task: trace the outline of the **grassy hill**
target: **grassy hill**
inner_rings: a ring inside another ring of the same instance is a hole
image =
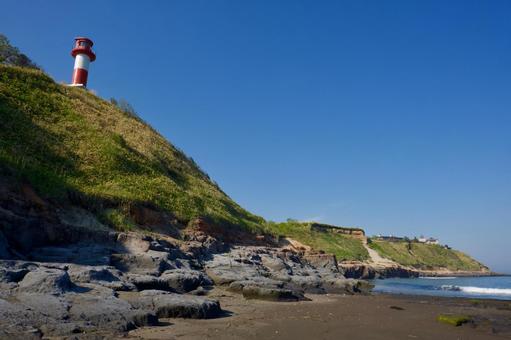
[[[368,259],[368,252],[364,247],[360,239],[354,237],[326,231],[324,232],[313,230],[311,228],[312,223],[294,221],[290,220],[282,223],[268,223],[268,231],[274,234],[288,237],[300,242],[317,250],[322,250],[328,253],[336,254],[338,261],[349,260],[358,260],[362,261]]]
[[[439,245],[425,244],[420,243],[403,241],[399,242],[395,242],[376,240],[371,240],[368,245],[382,256],[390,259],[400,264],[423,270],[432,270],[440,268],[444,268],[455,271],[461,270],[464,271],[478,271],[486,269],[486,267],[462,252],[444,247]]]
[[[259,230],[265,222],[262,218],[247,212],[226,195],[190,158],[167,141],[153,129],[135,116],[81,88],[72,88],[55,83],[52,79],[37,69],[0,65],[0,163],[6,165],[32,184],[40,194],[56,200],[65,199],[71,192],[78,193],[92,204],[98,201],[107,202],[111,208],[106,215],[113,223],[124,227],[129,224],[124,207],[133,203],[148,203],[173,214],[184,223],[195,217],[205,216],[220,224],[239,226],[251,230]]]

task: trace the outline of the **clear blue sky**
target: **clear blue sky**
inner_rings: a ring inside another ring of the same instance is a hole
[[[247,209],[272,220],[313,219],[336,224],[363,226],[370,234],[431,235],[482,260],[497,270],[511,272],[511,17],[511,1],[378,1],[99,1],[16,1],[4,1],[0,15],[0,30],[58,81],[70,81],[73,61],[69,54],[74,36],[83,35],[93,38],[98,58],[91,66],[89,87],[105,98],[126,98],[149,123],[198,162],[234,199]]]

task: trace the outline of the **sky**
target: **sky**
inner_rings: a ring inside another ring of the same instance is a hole
[[[368,234],[419,235],[438,237],[440,241],[469,253],[498,271],[511,272],[511,6],[510,0],[411,1],[307,1],[289,0],[233,1],[209,0],[156,1],[69,1],[18,0],[1,2],[0,31],[56,80],[69,83],[74,63],[69,53],[75,36],[91,37],[98,59],[90,66],[89,87],[103,98],[124,98],[134,106],[140,116],[191,157],[237,202],[252,212],[277,222],[289,218],[364,227]]]

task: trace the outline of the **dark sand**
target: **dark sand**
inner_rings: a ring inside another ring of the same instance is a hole
[[[162,326],[138,329],[130,333],[130,338],[155,339],[343,339],[437,339],[511,339],[511,302],[486,300],[478,302],[474,300],[447,298],[388,295],[356,296],[324,295],[309,296],[313,301],[284,303],[247,300],[236,294],[216,289],[209,295],[220,300],[223,308],[231,313],[228,317],[207,320],[167,319]],[[475,319],[473,323],[457,327],[436,322],[437,314],[450,313],[469,315]]]

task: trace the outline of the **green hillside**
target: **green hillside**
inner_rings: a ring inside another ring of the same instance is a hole
[[[311,247],[316,250],[322,250],[328,253],[335,254],[338,261],[353,260],[358,260],[362,261],[368,259],[368,252],[364,247],[360,239],[331,232],[323,232],[311,230],[311,223],[288,220],[287,222],[279,223],[268,223],[268,228],[271,233],[291,238],[303,244]]]
[[[376,240],[371,240],[368,245],[382,256],[390,259],[400,264],[424,270],[432,270],[440,268],[445,268],[451,270],[478,271],[486,269],[486,267],[462,252],[444,247],[439,245],[435,245],[404,241],[400,242],[395,242]]]
[[[106,215],[115,223],[130,225],[123,215],[123,207],[133,203],[148,203],[173,214],[184,223],[195,217],[206,216],[218,223],[239,226],[252,230],[260,229],[265,220],[246,211],[229,198],[193,161],[167,141],[153,129],[135,116],[81,88],[73,88],[58,84],[42,72],[36,69],[0,65],[0,163],[5,164],[20,176],[28,180],[42,195],[56,199],[64,199],[70,192],[79,193],[89,203],[101,201],[112,207]]]

